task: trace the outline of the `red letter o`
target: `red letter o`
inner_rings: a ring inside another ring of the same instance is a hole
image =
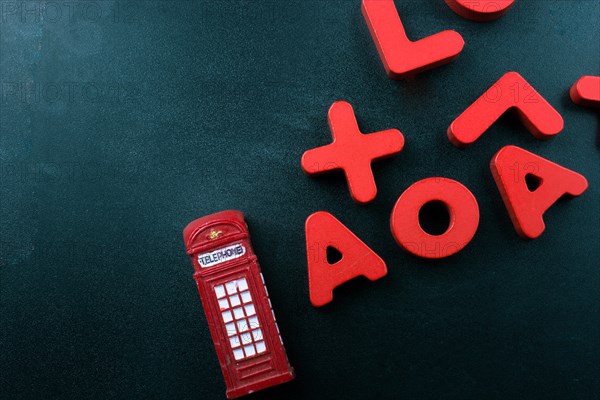
[[[420,257],[437,259],[447,257],[460,251],[471,241],[477,229],[479,221],[479,210],[477,202],[472,193],[459,182],[445,178],[435,177],[419,181],[410,186],[399,198],[394,207],[391,217],[391,228],[393,236],[399,245],[407,251]],[[419,222],[419,211],[423,205],[432,201],[440,201],[447,207],[450,218],[448,229],[442,235],[432,235],[424,231]]]

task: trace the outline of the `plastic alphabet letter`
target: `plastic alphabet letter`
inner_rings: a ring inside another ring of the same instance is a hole
[[[401,132],[395,129],[387,130],[369,134],[362,134],[359,129],[352,106],[348,102],[338,101],[331,106],[328,116],[330,129],[333,137],[333,143],[325,146],[306,151],[302,157],[301,164],[305,173],[312,175],[339,169],[344,171],[349,187],[352,198],[358,203],[364,204],[373,200],[376,196],[377,190],[371,167],[371,162],[398,154],[404,146],[404,138]]]
[[[504,15],[514,4],[515,0],[445,0],[446,4],[457,14],[467,19],[480,22],[485,22],[497,19]]]
[[[387,275],[387,268],[385,262],[372,250],[346,227],[332,215],[326,212],[320,211],[309,216],[305,223],[307,252],[309,291],[311,304],[316,307],[322,306],[332,301],[334,288],[358,276],[364,276],[373,282]],[[333,264],[329,263],[326,256],[328,247],[332,247],[342,253],[342,258]]]
[[[416,182],[403,192],[395,204],[391,216],[391,231],[397,243],[405,250],[419,257],[437,259],[450,256],[462,250],[473,238],[479,223],[479,208],[476,200],[472,193],[464,186],[455,180],[438,177],[432,177]],[[427,202],[440,201],[447,207],[450,218],[448,229],[442,235],[432,235],[424,231],[419,222],[419,211]]]
[[[447,133],[450,140],[456,147],[463,147],[474,142],[503,114],[509,109],[515,108],[521,121],[534,136],[539,139],[547,139],[556,135],[562,131],[564,124],[562,117],[522,76],[515,72],[508,72],[451,123]]]
[[[388,76],[393,79],[401,79],[412,77],[421,72],[450,62],[457,58],[464,46],[464,40],[460,34],[451,30],[447,30],[422,39],[415,42],[410,41],[407,37],[393,0],[362,0],[362,12]]]
[[[570,88],[570,96],[573,102],[576,104],[588,107],[600,108],[600,76],[583,76]]]
[[[545,229],[543,214],[560,198],[565,194],[573,197],[581,195],[588,188],[588,183],[584,176],[527,151],[515,146],[505,146],[497,152],[491,161],[490,166],[493,176],[517,233],[524,238],[534,239],[540,236]],[[532,189],[528,185],[528,178],[538,186]]]

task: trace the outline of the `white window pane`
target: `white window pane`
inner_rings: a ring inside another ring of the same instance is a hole
[[[236,308],[233,310],[235,319],[240,319],[244,317],[243,309],[240,307],[238,308]]]
[[[256,314],[254,305],[251,303],[244,307],[246,312],[246,315],[251,316]]]
[[[245,332],[249,330],[250,330],[246,319],[242,319],[242,320],[237,321],[237,325],[239,333],[240,332]]]
[[[228,334],[228,336],[232,336],[236,334],[237,333],[236,330],[235,323],[230,323],[226,324],[226,330]]]
[[[249,291],[244,291],[246,292],[241,293],[242,302],[245,303],[251,302],[252,300],[251,295]]]
[[[225,290],[223,285],[219,285],[214,288],[215,292],[216,295],[218,299],[219,299],[225,296]]]
[[[248,324],[251,329],[254,329],[259,327],[260,326],[258,320],[259,319],[255,316],[248,318]]]
[[[232,311],[223,311],[222,314],[223,320],[226,324],[227,323],[233,320],[233,316],[231,312]]]
[[[257,353],[262,353],[266,351],[266,347],[264,342],[262,341],[256,343],[256,349]]]
[[[234,294],[237,290],[237,282],[235,281],[230,281],[232,282],[227,282],[226,285],[227,292],[229,295]]]
[[[239,291],[244,291],[248,289],[248,287],[247,282],[245,278],[242,278],[237,281],[237,282],[239,289]]]
[[[254,346],[255,345],[250,344],[250,345],[244,347],[244,350],[247,357],[249,357],[255,355],[256,353]]]
[[[252,343],[252,340],[250,332],[247,332],[240,335],[241,339],[241,343],[244,345],[251,343]]]
[[[235,348],[240,346],[240,340],[238,336],[234,336],[229,339],[230,340],[230,344],[232,348]]]
[[[240,297],[236,294],[237,295],[230,296],[229,299],[232,307],[233,307],[237,306],[241,304]]]
[[[253,337],[255,341],[258,341],[263,339],[262,332],[260,328],[253,331],[252,332]]]
[[[226,298],[224,298],[219,300],[218,299],[220,309],[223,310],[230,308],[228,302]]]
[[[241,348],[237,349],[234,349],[233,352],[235,360],[239,360],[243,358],[244,358],[244,354]]]

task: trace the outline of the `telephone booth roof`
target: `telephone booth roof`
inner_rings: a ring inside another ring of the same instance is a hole
[[[243,213],[235,210],[228,210],[209,215],[195,220],[189,223],[185,228],[183,232],[184,241],[188,255],[191,255],[200,251],[205,248],[214,247],[228,242],[234,240],[244,238],[248,236],[247,228]]]

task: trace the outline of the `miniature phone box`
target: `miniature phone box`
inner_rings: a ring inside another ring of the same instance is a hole
[[[289,363],[271,305],[260,267],[251,245],[248,229],[242,212],[229,210],[209,215],[191,222],[183,231],[184,241],[195,271],[194,275],[227,389],[227,398],[232,399],[269,387],[289,381],[294,378],[294,371]]]

